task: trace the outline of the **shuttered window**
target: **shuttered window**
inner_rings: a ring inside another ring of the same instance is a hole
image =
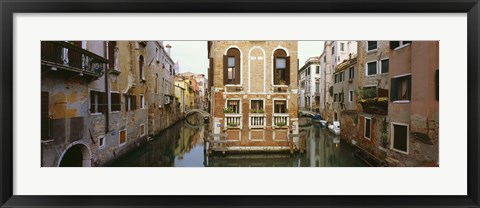
[[[377,49],[377,41],[367,41],[367,50],[370,51]]]
[[[94,91],[90,91],[90,113],[106,113],[108,110],[108,101],[107,94],[103,92]]]
[[[144,57],[141,55],[140,54],[139,61],[139,76],[140,80],[144,80],[145,79],[144,76]]]
[[[371,118],[369,118],[365,117],[365,122],[364,137],[368,139],[371,139]]]
[[[384,73],[388,73],[389,71],[389,59],[383,59],[385,60],[381,60],[381,71],[382,75]]]
[[[274,103],[274,113],[288,113],[286,112],[287,110],[286,105],[286,101],[284,100],[275,100]]]
[[[274,53],[274,84],[277,85],[289,85],[290,83],[290,57],[287,57],[287,55],[285,51],[281,49],[277,49]],[[308,74],[310,73],[308,70]]]
[[[125,103],[125,107],[126,111],[136,110],[137,108],[136,100],[136,96],[135,95],[125,94],[124,95]]]
[[[353,79],[354,77],[354,67],[350,67],[349,70],[349,79]]]
[[[367,75],[373,75],[377,74],[377,61],[372,61],[374,62],[368,62],[367,65]]]
[[[436,84],[436,100],[439,100],[439,70],[437,69],[435,74]]]
[[[411,75],[406,75],[408,76],[404,76],[396,78],[392,78],[391,81],[391,94],[390,92],[391,101],[404,100],[410,100],[411,98]]]
[[[392,124],[393,128],[393,133],[392,131],[393,137],[393,149],[406,153],[408,153],[408,126],[406,125],[402,125]]]
[[[113,112],[117,111],[121,111],[121,104],[120,93],[118,93],[112,92],[111,95],[111,111]]]
[[[263,106],[263,100],[253,100],[251,101],[251,105],[250,109],[254,109],[257,110],[258,113],[258,110],[264,109]]]
[[[237,48],[232,48],[227,51],[227,55],[224,56],[224,84],[240,84],[241,70],[240,56],[240,52]]]
[[[41,92],[41,139],[48,139],[50,136],[50,128],[49,109],[49,92]]]
[[[116,41],[109,41],[108,44],[108,59],[109,67],[110,69],[114,69],[115,61],[115,55]]]
[[[122,144],[126,143],[127,139],[127,134],[126,130],[121,130],[119,136],[119,143]]]

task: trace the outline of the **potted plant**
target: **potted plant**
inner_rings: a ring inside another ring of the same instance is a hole
[[[276,126],[277,126],[281,127],[286,126],[286,122],[276,122]]]
[[[259,108],[258,113],[265,113],[264,109],[260,109]]]
[[[257,109],[250,109],[250,113],[257,113]]]

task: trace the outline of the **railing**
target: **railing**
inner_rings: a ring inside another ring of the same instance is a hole
[[[288,127],[289,123],[289,114],[283,113],[276,113],[274,114],[273,115],[273,126],[279,128],[284,128]]]
[[[58,68],[81,73],[83,75],[88,75],[96,77],[102,76],[106,67],[108,60],[98,55],[74,45],[63,41],[41,41],[41,60],[42,64],[56,69]]]
[[[228,128],[241,128],[242,126],[242,115],[240,114],[225,114],[225,126]]]
[[[252,128],[264,128],[266,125],[266,115],[264,114],[249,114],[249,127]]]

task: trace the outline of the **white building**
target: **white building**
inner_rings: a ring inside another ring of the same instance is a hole
[[[207,110],[207,94],[206,94],[208,82],[204,74],[199,74],[195,76],[195,80],[196,79],[199,91],[199,101],[198,105],[199,109],[206,110]]]
[[[322,54],[320,56],[320,84],[321,82],[320,91],[320,107],[319,105],[320,112],[323,118],[330,122],[333,121],[333,112],[334,114],[332,103],[333,105],[333,79],[335,68],[337,64],[341,63],[357,53],[357,41],[325,41],[324,49]]]
[[[321,76],[320,65],[320,57],[318,56],[316,57],[310,57],[300,69],[299,72],[299,94],[300,92],[299,101],[299,108],[301,108],[312,111],[319,112],[319,107],[321,94],[320,81]]]

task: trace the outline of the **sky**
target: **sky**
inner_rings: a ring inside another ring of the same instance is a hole
[[[208,76],[207,72],[209,63],[208,64],[207,47],[207,41],[164,41],[164,45],[170,44],[172,46],[171,51],[171,56],[174,61],[179,63],[180,69],[180,73],[187,72],[192,72],[198,74],[204,74]],[[313,56],[318,56],[322,54],[324,41],[298,41],[298,50],[299,66],[302,67],[307,59]]]

